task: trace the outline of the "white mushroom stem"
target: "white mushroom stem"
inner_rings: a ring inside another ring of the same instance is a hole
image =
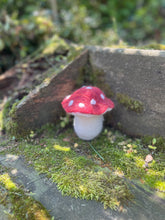
[[[91,140],[95,138],[95,137],[99,135],[102,130],[103,126],[103,119],[104,121],[103,115],[91,115],[75,114],[74,119],[74,129],[78,137],[84,140]]]

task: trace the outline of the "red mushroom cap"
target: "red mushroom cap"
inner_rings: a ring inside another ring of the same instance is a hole
[[[61,104],[67,113],[74,114],[100,115],[105,113],[105,112],[109,111],[114,108],[114,103],[109,99],[105,96],[105,95],[99,88],[90,86],[84,86],[74,92],[70,95],[64,98],[64,99]]]

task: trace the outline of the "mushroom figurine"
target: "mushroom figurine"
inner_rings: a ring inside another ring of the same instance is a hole
[[[105,96],[105,95],[99,88],[91,86],[84,86],[82,87],[66,97],[64,99],[61,104],[66,112],[70,114],[74,115],[74,124],[73,122],[75,132],[80,139],[87,140],[91,140],[98,136],[102,130],[103,126],[103,119],[104,121],[103,114],[104,114],[108,111],[112,110],[114,107],[114,103],[109,99]]]

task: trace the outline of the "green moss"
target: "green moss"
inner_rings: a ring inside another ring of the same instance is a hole
[[[16,108],[19,102],[17,100],[12,106],[11,111],[10,109],[9,115],[10,117],[14,117],[16,112]]]
[[[154,154],[152,149],[145,147],[140,139],[131,139],[117,131],[107,129],[96,139],[90,142],[90,144],[94,147],[98,154],[91,148],[88,142],[83,141],[76,137],[72,129],[64,129],[55,139],[54,135],[60,132],[52,126],[49,126],[42,129],[39,134],[43,136],[42,133],[44,133],[44,138],[35,139],[35,133],[33,133],[33,137],[19,143],[17,147],[13,149],[15,154],[20,154],[26,157],[27,162],[32,163],[36,170],[40,173],[44,173],[56,183],[63,195],[69,195],[77,198],[86,199],[93,199],[102,202],[105,208],[108,207],[115,209],[119,207],[124,201],[132,198],[132,196],[127,185],[128,183],[124,179],[129,179],[143,181],[143,185],[147,188],[152,188],[164,194],[164,168],[165,164],[162,153],[155,151]],[[144,168],[146,155],[150,154],[152,153],[154,160],[153,162],[149,163],[147,168]],[[104,160],[102,161],[98,155],[101,155]]]
[[[0,183],[4,185],[6,189],[11,190],[16,190],[17,189],[16,185],[10,178],[9,174],[7,173],[3,173],[5,174],[1,174],[0,177]]]
[[[77,198],[88,199],[94,199],[103,203],[105,208],[108,207],[115,209],[126,200],[132,198],[131,193],[130,193],[126,184],[123,180],[117,176],[107,172],[103,167],[103,169],[90,159],[76,153],[72,144],[65,142],[66,133],[62,133],[58,139],[48,137],[41,140],[41,142],[36,144],[34,139],[34,144],[25,142],[20,143],[18,147],[14,149],[15,153],[22,154],[26,156],[27,161],[33,161],[33,165],[39,173],[46,173],[48,177],[52,179],[57,185],[59,189],[63,195],[69,195]],[[68,130],[67,135],[71,134],[72,130]]]
[[[5,123],[5,124],[4,128],[6,132],[12,136],[16,136],[18,126],[16,122],[14,122],[13,118],[15,117],[16,109],[17,104],[18,106],[18,101],[17,99],[13,105],[13,101],[15,100],[13,100],[9,103],[7,103],[7,107],[5,107],[5,111],[6,113],[4,115],[3,120]]]
[[[118,102],[122,104],[128,109],[137,113],[142,113],[143,111],[143,106],[142,102],[139,101],[132,98],[127,95],[119,93],[116,94]]]
[[[109,207],[113,209],[117,208],[123,200],[130,199],[131,195],[123,180],[115,175],[107,175],[103,169],[99,169],[96,171],[98,167],[95,167],[96,170],[93,169],[93,166],[86,168],[86,167],[89,162],[85,161],[84,167],[79,161],[85,158],[77,158],[73,160],[67,159],[60,173],[54,173],[52,179],[56,182],[58,187],[62,192],[64,194],[73,196],[77,198],[87,199],[94,199],[103,203],[105,208]],[[70,167],[74,167],[71,170]]]
[[[81,46],[70,44],[69,47],[69,51],[67,55],[67,61],[70,62],[72,61],[77,57],[84,51],[84,47],[82,46]]]
[[[151,188],[156,188],[158,191],[165,192],[165,182],[162,181],[162,173],[159,171],[157,171],[149,170],[147,174],[145,175],[144,180]]]
[[[161,50],[165,50],[165,45],[156,43],[152,43],[154,44],[148,44],[144,46],[141,46],[140,49],[148,49]]]
[[[12,101],[10,98],[5,104],[1,110],[0,113],[0,130],[5,130],[7,121],[9,116],[9,112],[11,108],[12,102]]]
[[[20,100],[9,100],[5,105],[2,111],[2,121],[3,125],[2,127],[5,132],[10,136],[13,136],[18,138],[23,137],[24,137],[29,134],[30,129],[22,129],[23,127],[20,122],[18,125],[18,122],[15,120],[16,116],[16,110],[17,106],[20,102],[22,99]]]
[[[28,192],[25,192],[22,188],[12,181],[12,180],[7,172],[6,168],[0,166],[1,170],[3,170],[4,173],[1,172],[0,179],[0,204],[4,206],[4,208],[6,208],[9,219],[16,219],[20,220],[25,219],[37,220],[39,219],[46,220],[50,220],[51,218],[46,209],[38,202],[33,199]]]
[[[6,125],[6,133],[10,136],[19,137],[18,128],[18,124],[11,119],[10,118]]]
[[[142,137],[142,143],[146,146],[152,145],[156,146],[156,151],[165,152],[165,138],[158,136],[146,136]],[[153,139],[157,140],[156,141],[153,145]]]
[[[70,62],[74,60],[84,49],[84,48],[85,47],[72,44],[67,43],[64,39],[60,38],[56,35],[54,35],[51,39],[46,42],[46,44],[41,53],[43,57],[50,55],[56,54],[60,54],[60,55],[62,59],[63,53],[65,57],[66,55],[67,57],[67,61]],[[56,57],[56,61],[60,60],[58,59],[60,58]]]
[[[46,42],[46,46],[44,48],[42,52],[42,55],[50,55],[55,53],[59,54],[63,54],[65,52],[69,50],[69,46],[66,42],[66,41],[61,38],[60,38],[56,35],[54,35],[51,39]]]
[[[7,117],[12,104],[12,100],[10,98],[6,103],[4,107],[3,108],[3,118],[6,118]]]

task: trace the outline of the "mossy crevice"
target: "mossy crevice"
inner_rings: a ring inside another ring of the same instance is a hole
[[[127,109],[133,111],[137,113],[141,113],[145,110],[144,109],[142,102],[138,100],[133,99],[133,98],[128,96],[128,95],[120,93],[117,93],[116,95],[118,102],[125,106]]]

